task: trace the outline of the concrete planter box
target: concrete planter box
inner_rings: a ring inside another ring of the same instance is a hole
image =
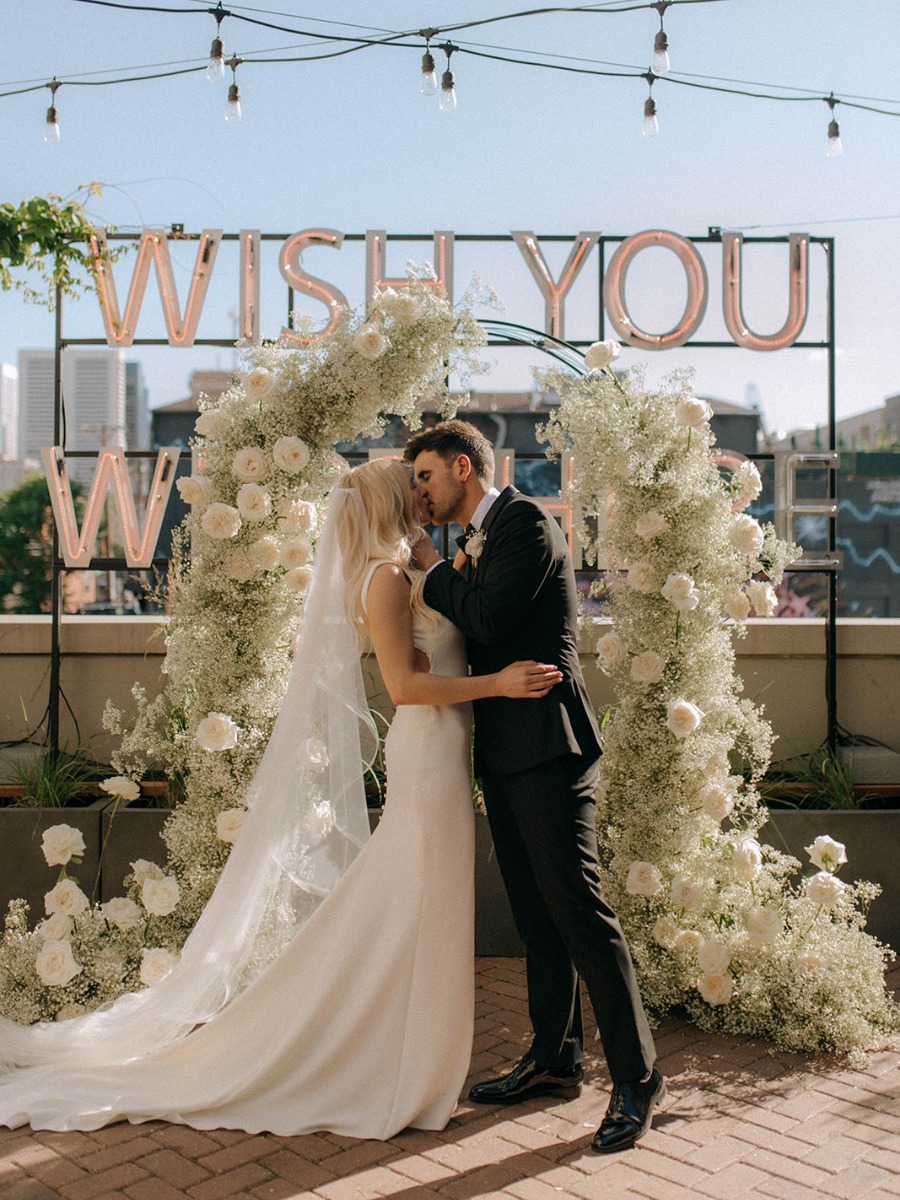
[[[42,835],[46,829],[57,824],[67,824],[79,830],[83,836],[86,848],[81,864],[68,863],[67,871],[89,897],[92,893],[99,869],[102,815],[110,800],[105,795],[86,806],[41,808],[11,806],[6,796],[6,807],[0,807],[0,916],[5,915],[10,900],[24,898],[30,906],[30,926],[44,917],[44,895],[56,885],[60,868],[47,866],[41,850]]]
[[[769,820],[760,830],[760,840],[799,859],[805,869],[811,866],[804,850],[820,834],[828,835],[846,846],[848,861],[840,870],[839,877],[847,881],[864,880],[879,884],[883,892],[871,905],[866,930],[896,949],[900,949],[900,888],[898,884],[897,856],[900,845],[900,809],[868,810],[781,810],[772,808],[769,814]]]

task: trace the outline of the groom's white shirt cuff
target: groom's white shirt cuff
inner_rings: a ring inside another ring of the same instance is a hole
[[[471,518],[471,523],[476,531],[480,530],[487,515],[500,493],[496,487],[490,487],[477,506]],[[443,559],[431,565],[426,572],[426,576],[431,573],[440,562],[448,561]]]

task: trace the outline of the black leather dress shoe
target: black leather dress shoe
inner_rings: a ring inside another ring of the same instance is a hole
[[[544,1068],[529,1056],[525,1056],[509,1073],[503,1076],[474,1085],[469,1093],[469,1099],[478,1103],[493,1104],[513,1104],[530,1097],[547,1095],[565,1099],[576,1099],[582,1092],[583,1072],[580,1065],[568,1068]]]
[[[605,1116],[592,1140],[592,1148],[601,1153],[610,1153],[629,1148],[646,1133],[651,1124],[654,1108],[666,1095],[666,1083],[659,1071],[654,1067],[650,1077],[646,1082],[637,1081],[614,1085],[610,1102]]]

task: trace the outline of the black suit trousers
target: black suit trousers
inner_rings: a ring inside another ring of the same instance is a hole
[[[646,1077],[655,1059],[653,1040],[641,1000],[628,946],[616,916],[603,897],[599,876],[594,798],[598,768],[596,760],[567,755],[512,774],[482,773],[482,785],[497,856],[518,931],[526,946],[529,1011],[535,1035],[530,1053],[543,1067],[569,1067],[581,1061],[583,1053],[579,976],[585,981],[613,1082],[618,1083]]]

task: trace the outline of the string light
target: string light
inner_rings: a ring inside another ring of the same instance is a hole
[[[438,83],[434,58],[430,51],[430,41],[437,31],[428,29],[420,32],[425,39],[426,46],[421,63],[421,78],[420,91],[423,96],[430,97],[436,94],[438,87]]]
[[[836,104],[841,102],[836,99],[832,93],[826,100],[830,110],[831,116],[828,127],[827,134],[828,139],[827,144],[826,155],[831,158],[838,157],[843,153],[843,148],[840,133],[839,123],[834,118],[834,109]]]
[[[671,5],[672,0],[659,0],[651,6],[658,12],[660,19],[660,28],[655,37],[651,70],[654,75],[659,76],[665,75],[670,70],[670,63],[668,51],[669,47],[668,38],[663,26],[665,10]]]
[[[228,64],[232,71],[232,82],[229,87],[225,115],[225,121],[231,124],[239,123],[241,119],[241,97],[240,88],[236,81],[236,69],[244,61],[233,55]]]
[[[652,95],[652,87],[655,78],[651,71],[643,77],[647,80],[650,93],[644,104],[644,113],[642,127],[642,135],[647,138],[656,136],[659,131],[656,103]]]
[[[58,111],[55,102],[56,92],[61,85],[55,77],[48,86],[51,91],[51,105],[47,108],[44,140],[49,144],[55,144],[60,142],[60,131]]]
[[[447,55],[447,68],[442,75],[441,84],[441,94],[439,104],[441,111],[449,113],[455,111],[457,107],[457,96],[455,86],[455,78],[450,66],[451,54],[458,48],[448,43],[441,47]]]
[[[224,45],[220,36],[222,20],[226,14],[220,3],[215,10],[210,10],[216,21],[216,35],[211,44],[209,61],[206,70],[206,77],[209,81],[218,83],[224,80],[225,71]]]

